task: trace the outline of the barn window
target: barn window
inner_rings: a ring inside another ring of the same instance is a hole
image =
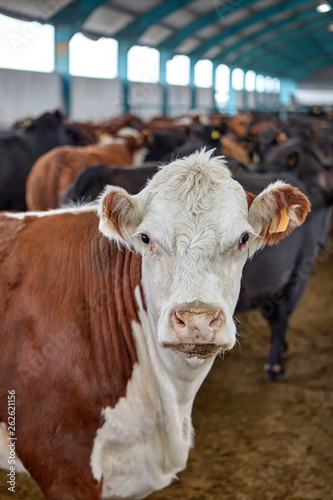
[[[224,64],[220,64],[216,69],[216,84],[215,91],[216,89],[215,98],[216,102],[219,106],[224,107],[229,100],[230,84],[230,68]]]
[[[273,80],[270,76],[266,76],[265,79],[265,91],[268,93],[272,93],[273,91]]]
[[[260,93],[264,92],[265,90],[265,79],[263,75],[259,74],[256,77],[256,91]]]
[[[244,86],[244,72],[243,70],[239,68],[235,68],[232,72],[232,85],[233,89],[238,91],[243,90]]]
[[[212,83],[213,63],[209,60],[200,60],[195,64],[194,71],[194,82],[197,87],[206,88],[212,88]]]
[[[116,78],[117,74],[117,52],[118,44],[116,40],[104,38],[94,41],[89,39],[80,33],[76,33],[71,39],[69,45],[69,73],[76,76],[99,78]]]
[[[280,91],[280,80],[278,78],[274,77],[273,80],[273,92],[275,93],[279,93]]]
[[[190,79],[190,60],[187,56],[183,55],[175,55],[172,60],[168,60],[166,66],[166,80],[168,84],[175,85],[180,85],[185,86],[189,85]]]
[[[42,25],[36,22],[27,22],[0,15],[0,44],[1,48],[0,55],[0,67],[11,69],[42,72],[53,72],[55,67],[54,58],[54,27],[50,25]]]
[[[132,81],[150,83],[157,83],[159,80],[159,52],[155,49],[147,47],[137,46],[132,46],[128,53],[128,80]]]
[[[256,79],[256,75],[254,71],[250,70],[246,72],[245,79],[245,89],[249,92],[253,92],[255,89]]]

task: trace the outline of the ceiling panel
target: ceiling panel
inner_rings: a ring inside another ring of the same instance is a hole
[[[114,0],[109,4],[116,9],[125,10],[138,14],[142,14],[151,9],[162,2],[164,0],[134,0],[136,1],[130,0]]]
[[[111,36],[119,30],[125,26],[134,19],[135,16],[118,11],[113,8],[106,6],[101,6],[93,11],[92,13],[84,24],[82,29],[89,31],[103,33],[107,36]]]
[[[180,44],[177,51],[178,52],[185,54],[186,54],[197,48],[200,44],[201,43],[199,39],[197,38],[192,37],[188,37],[185,41]]]
[[[152,26],[147,30],[145,32],[139,39],[139,43],[143,45],[147,45],[156,46],[169,36],[173,34],[172,28],[171,30],[170,28],[160,25],[157,24]]]
[[[190,11],[186,9],[177,9],[176,11],[163,18],[163,23],[169,25],[174,28],[178,29],[184,27],[185,25],[190,23],[196,19],[196,15],[194,14]]]
[[[47,20],[58,12],[63,8],[73,2],[74,0],[41,1],[41,0],[0,0],[0,13],[2,10],[16,18],[31,20],[31,19],[42,20]]]
[[[149,0],[106,0],[103,6],[95,7],[97,0],[0,0],[0,13],[26,20],[36,20],[44,22],[66,22],[67,10],[62,9],[73,6],[72,18],[86,19],[81,30],[95,38],[106,36],[117,38],[117,33],[132,23],[127,31],[123,31],[122,36],[133,44],[137,43],[154,47],[168,39],[168,48],[176,53],[197,53],[197,57],[222,58],[224,50],[228,61],[251,61],[262,69],[267,66],[268,71],[275,67],[274,58],[276,54],[277,67],[290,51],[290,59],[313,60],[329,64],[333,62],[333,57],[327,48],[331,39],[325,25],[325,15],[328,22],[333,20],[333,13],[319,14],[315,12],[316,0]],[[263,19],[266,10],[272,8],[276,13]],[[290,45],[285,43],[283,38],[292,36]],[[312,26],[317,29],[316,35],[309,35]],[[253,24],[253,16],[263,20]],[[323,19],[322,30],[318,30],[318,24]],[[313,64],[310,69],[315,71],[317,65]],[[89,16],[89,4],[92,12]],[[186,30],[189,25],[191,29]]]

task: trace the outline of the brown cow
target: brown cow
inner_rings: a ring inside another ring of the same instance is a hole
[[[26,201],[28,210],[43,210],[55,208],[59,207],[59,201],[64,191],[75,179],[81,170],[88,166],[96,166],[102,163],[109,165],[122,166],[129,166],[133,164],[133,154],[138,145],[138,141],[133,137],[125,137],[127,138],[116,139],[112,144],[97,144],[79,147],[65,146],[56,148],[40,157],[35,163],[28,177],[26,187]]]
[[[250,160],[249,159],[248,145],[234,134],[233,133],[229,133],[222,136],[221,141],[221,147],[220,152],[226,156],[234,159],[245,165],[249,165]]]
[[[193,439],[191,413],[195,396],[218,354],[230,350],[237,340],[233,315],[239,292],[242,269],[248,256],[266,244],[275,244],[303,222],[309,209],[309,201],[299,190],[280,182],[270,185],[257,196],[247,196],[240,184],[233,179],[223,159],[203,150],[163,167],[139,194],[131,196],[121,188],[108,186],[97,206],[46,212],[0,215],[0,336],[1,354],[0,379],[0,465],[6,465],[10,445],[16,457],[14,471],[20,460],[41,488],[47,500],[140,499],[168,485],[185,466]]]

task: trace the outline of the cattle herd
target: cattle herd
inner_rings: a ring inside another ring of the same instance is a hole
[[[147,123],[129,114],[99,124],[71,122],[57,111],[18,123],[12,129],[0,132],[0,315],[1,333],[0,467],[8,467],[8,391],[15,395],[17,418],[11,426],[18,435],[16,471],[27,471],[33,477],[48,500],[80,498],[83,485],[88,499],[115,498],[142,498],[168,485],[179,471],[185,468],[193,437],[191,414],[194,398],[216,357],[231,349],[237,340],[233,313],[258,308],[270,324],[271,342],[264,370],[269,379],[276,380],[284,375],[282,358],[287,350],[286,335],[289,318],[304,292],[318,253],[324,247],[330,227],[333,201],[333,122],[321,117],[294,114],[284,120],[270,113],[252,113],[229,116],[217,112],[203,115],[198,113],[176,118],[158,117]]]

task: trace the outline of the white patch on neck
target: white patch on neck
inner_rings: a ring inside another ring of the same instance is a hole
[[[143,164],[145,157],[147,153],[147,149],[144,147],[142,147],[134,151],[133,156],[133,166],[138,166]]]
[[[20,473],[24,472],[24,473],[28,474],[27,470],[24,467],[22,463],[19,459],[17,455],[16,446],[13,452],[15,456],[13,464],[12,459],[12,454],[10,454],[10,447],[8,446],[12,442],[16,443],[16,441],[12,441],[9,436],[5,423],[0,422],[0,468],[6,470],[10,470],[10,466],[15,467],[15,473]]]
[[[97,212],[98,206],[96,202],[92,202],[81,206],[62,208],[45,211],[16,212],[2,212],[7,217],[22,220],[26,217],[32,216],[35,217],[42,217],[60,214],[64,214],[69,213],[74,214],[78,214],[86,212]]]
[[[186,465],[190,448],[193,442],[193,431],[191,414],[194,397],[211,366],[212,361],[201,368],[199,376],[190,382],[178,381],[177,370],[169,371],[170,359],[164,364],[164,355],[171,358],[179,355],[169,350],[161,348],[157,341],[156,328],[152,328],[152,323],[142,304],[139,287],[136,287],[135,294],[139,308],[140,324],[134,321],[132,326],[139,362],[134,365],[132,375],[127,385],[126,396],[121,398],[114,408],[106,407],[102,412],[105,422],[97,432],[91,456],[91,468],[94,476],[98,481],[103,479],[103,498],[111,497],[129,499],[137,499],[144,498],[152,492],[166,487]],[[183,358],[182,367],[186,370],[194,370]]]

